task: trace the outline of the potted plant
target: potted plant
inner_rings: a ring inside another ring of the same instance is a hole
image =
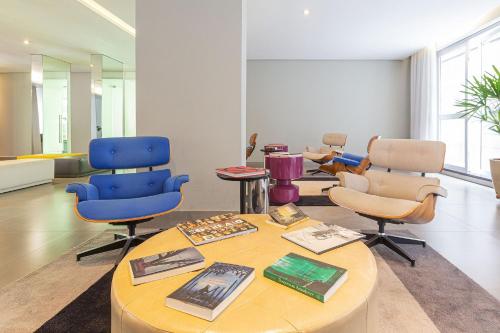
[[[456,102],[456,106],[463,109],[457,113],[462,117],[472,118],[477,118],[490,124],[489,129],[500,135],[500,71],[493,65],[493,73],[486,72],[479,78],[475,77],[471,80],[468,80],[464,90],[465,98]],[[500,198],[500,156],[490,160],[490,166],[491,174],[497,197]]]

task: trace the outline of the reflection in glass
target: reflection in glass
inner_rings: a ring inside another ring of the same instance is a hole
[[[112,137],[120,137],[125,135],[124,126],[125,128],[124,101],[124,77],[123,64],[115,59],[102,55],[91,55],[91,70],[92,114],[91,116],[92,126],[91,134],[93,138]]]
[[[70,139],[69,116],[70,118],[69,105],[70,71],[70,64],[54,58],[43,55],[32,55],[32,74],[33,126],[33,136],[32,149],[34,153],[67,153],[71,151]]]

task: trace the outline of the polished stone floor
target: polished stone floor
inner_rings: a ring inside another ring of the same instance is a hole
[[[65,185],[72,180],[58,180],[53,183],[7,193],[0,195],[0,287],[24,276],[47,264],[72,248],[95,236],[106,229],[117,228],[106,224],[96,224],[83,222],[74,216],[73,209],[74,197],[64,192]],[[500,218],[500,201],[495,198],[493,189],[441,175],[442,185],[449,190],[449,198],[438,200],[437,215],[432,223],[421,225],[389,226],[388,229],[406,229],[418,236],[427,240],[430,245],[456,266],[500,300]],[[303,207],[304,211],[315,219],[338,224],[355,229],[374,229],[376,225],[373,221],[359,217],[348,211],[338,207]],[[142,225],[148,227],[172,225],[177,221],[205,216],[210,216],[213,212],[177,212]],[[301,191],[306,194],[314,194],[329,183],[312,181],[301,184]],[[445,276],[442,283],[446,283]]]

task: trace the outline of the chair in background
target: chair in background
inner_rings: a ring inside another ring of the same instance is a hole
[[[370,168],[371,164],[368,156],[361,156],[344,152],[341,156],[337,156],[333,159],[331,164],[324,164],[319,167],[320,170],[326,173],[336,177],[337,172],[347,172],[355,174],[362,174]],[[380,139],[380,136],[377,135],[370,138],[367,147],[367,152],[370,153],[370,148],[372,144],[375,140]],[[335,184],[331,186],[323,189],[322,188],[322,192],[330,189],[335,186]]]
[[[346,144],[347,136],[346,134],[338,133],[328,133],[323,135],[322,141],[325,146],[319,148],[315,148],[307,146],[305,151],[303,153],[304,158],[319,164],[321,165],[332,161],[335,156],[340,156],[343,152],[343,148]],[[307,170],[308,173],[315,174],[322,172],[318,167],[318,169]]]
[[[252,154],[256,146],[256,143],[257,133],[253,133],[250,137],[249,140],[249,144],[246,148],[246,159],[248,159]]]
[[[137,224],[146,222],[175,210],[181,204],[183,197],[180,187],[189,180],[188,175],[171,176],[170,169],[153,170],[153,167],[168,164],[170,159],[170,146],[168,138],[160,137],[128,137],[126,138],[105,138],[91,140],[89,147],[89,162],[93,168],[112,170],[112,174],[94,175],[90,177],[88,184],[73,183],[67,186],[67,193],[76,193],[75,214],[86,222],[103,223],[109,223],[113,225],[126,225],[128,229],[128,234],[115,234],[115,241],[77,254],[77,262],[83,257],[122,248],[121,252],[116,260],[117,265],[130,248],[139,244],[160,231],[149,232],[144,234],[135,234]],[[116,174],[114,170],[123,169],[133,169],[136,168],[150,168],[145,172]]]
[[[438,141],[422,141],[407,139],[380,139],[373,141],[369,154],[370,162],[375,166],[387,169],[387,171],[369,170],[362,175],[358,175],[346,172],[338,172],[340,186],[332,188],[329,193],[330,199],[338,205],[351,210],[378,223],[378,233],[365,233],[367,237],[366,246],[371,247],[381,243],[409,261],[413,267],[416,261],[403,249],[396,244],[417,244],[425,246],[425,240],[407,237],[388,235],[384,232],[386,223],[400,224],[405,223],[421,224],[430,222],[434,218],[437,196],[447,197],[447,191],[441,187],[439,178],[424,176],[427,172],[437,173],[443,169],[446,145]],[[404,174],[391,172],[393,169],[404,171],[421,173],[420,177],[409,173]]]

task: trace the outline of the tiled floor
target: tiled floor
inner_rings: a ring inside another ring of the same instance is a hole
[[[74,197],[64,192],[65,184],[73,180],[56,180],[55,184],[39,186],[0,195],[0,287],[24,276],[50,262],[65,252],[106,229],[115,228],[109,225],[86,223],[77,219],[73,212]],[[427,243],[500,300],[500,200],[496,200],[493,189],[441,175],[443,186],[449,190],[448,199],[439,199],[436,218],[432,223],[420,225],[388,226],[388,229],[406,229],[418,236],[427,239]],[[339,207],[303,207],[304,211],[313,218],[327,222],[332,222],[355,229],[374,229],[376,225],[373,221],[359,217]],[[212,212],[178,212],[155,220],[154,224],[146,223],[143,227],[163,225],[184,219],[210,215]],[[321,187],[329,186],[331,182],[314,182],[301,183],[301,193],[306,194],[318,194]]]

